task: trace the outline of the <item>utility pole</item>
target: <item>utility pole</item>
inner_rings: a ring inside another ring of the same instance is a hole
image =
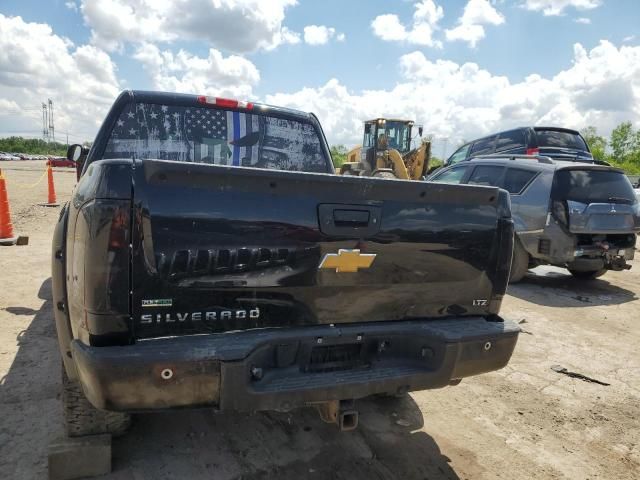
[[[53,107],[53,103],[51,99],[48,99],[49,117],[49,134],[53,142],[55,143],[55,131],[54,124]]]
[[[43,137],[43,141],[47,142],[48,140],[48,119],[47,108],[47,104],[43,102],[42,105],[42,117],[43,125],[42,129]]]

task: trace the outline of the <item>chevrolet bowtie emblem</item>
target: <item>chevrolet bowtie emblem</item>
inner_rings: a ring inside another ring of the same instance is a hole
[[[336,273],[353,272],[357,272],[359,268],[369,268],[373,262],[377,254],[362,254],[359,249],[339,249],[337,254],[330,253],[325,255],[318,268],[321,269],[335,269]]]

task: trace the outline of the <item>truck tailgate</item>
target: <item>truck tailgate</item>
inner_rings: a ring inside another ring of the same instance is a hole
[[[497,188],[453,185],[255,169],[152,160],[135,161],[131,281],[131,310],[136,338],[274,327],[416,319],[462,315],[484,315],[496,313],[506,286],[501,268],[508,268],[512,237],[508,195]]]

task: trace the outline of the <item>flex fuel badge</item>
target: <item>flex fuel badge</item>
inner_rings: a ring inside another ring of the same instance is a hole
[[[143,299],[142,302],[142,307],[171,307],[172,305],[172,299]]]

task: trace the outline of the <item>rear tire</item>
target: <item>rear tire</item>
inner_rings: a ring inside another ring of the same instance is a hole
[[[511,266],[511,270],[509,279],[509,283],[517,283],[523,279],[527,272],[530,260],[530,257],[528,253],[524,248],[516,235],[514,242],[514,248]]]
[[[578,279],[588,280],[597,278],[602,276],[606,273],[607,269],[603,269],[592,271],[580,271],[568,269],[571,275]]]
[[[107,433],[116,436],[125,434],[131,423],[131,416],[126,413],[108,411],[96,409],[86,398],[79,383],[69,380],[63,365],[62,368],[62,398],[64,414],[65,433],[70,437],[101,434]]]

